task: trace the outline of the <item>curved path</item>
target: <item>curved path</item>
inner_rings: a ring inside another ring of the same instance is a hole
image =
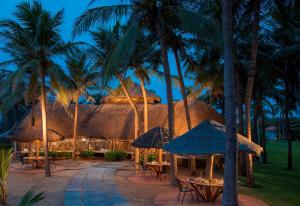
[[[93,164],[83,170],[77,172],[72,179],[65,193],[64,202],[64,206],[109,206],[113,205],[118,206],[127,206],[131,205],[124,196],[120,193],[114,180],[114,174],[117,169],[121,167],[126,165],[126,163],[119,162],[115,163],[109,162],[110,163],[102,162],[100,164],[98,163]]]

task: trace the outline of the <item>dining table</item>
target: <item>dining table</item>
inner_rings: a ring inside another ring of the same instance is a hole
[[[158,178],[161,180],[162,175],[166,173],[170,170],[170,163],[168,162],[150,162],[146,163],[146,165],[148,168],[153,170]]]
[[[44,165],[45,161],[45,157],[41,156],[37,157],[35,156],[32,156],[28,157],[24,157],[25,160],[28,160],[28,162],[32,162],[35,168],[37,168],[37,169],[42,167]],[[49,160],[53,159],[51,158],[53,157],[49,157]]]
[[[201,178],[190,178],[186,181],[190,184],[197,194],[197,197],[201,197],[205,202],[214,202],[219,196],[223,191],[223,180],[219,179],[211,179],[211,180],[203,178],[199,177]]]

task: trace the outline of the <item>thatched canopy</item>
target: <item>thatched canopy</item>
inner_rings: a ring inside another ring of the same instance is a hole
[[[139,148],[152,148],[161,149],[164,144],[165,143],[167,142],[169,137],[168,135],[168,131],[166,128],[160,127],[156,127],[151,129],[137,138],[137,139],[133,141],[132,146]]]
[[[127,104],[129,103],[121,87],[120,86],[110,92],[108,96],[104,97],[101,101],[104,103],[117,104]],[[131,81],[127,82],[127,87],[130,94],[132,98],[135,103],[140,104],[144,103],[143,94],[142,96],[141,86]],[[149,104],[153,104],[160,103],[161,101],[160,97],[155,94],[154,91],[147,90],[147,101]]]
[[[163,148],[169,152],[181,155],[206,155],[223,154],[225,153],[226,137],[226,127],[223,125],[212,120],[206,120],[188,132],[182,135],[169,143],[165,144]],[[237,137],[237,141],[239,150],[255,154],[259,156],[263,150],[260,146],[250,141],[243,136],[238,134]]]
[[[134,137],[134,113],[129,104],[113,104],[91,105],[84,105],[79,105],[78,128],[78,136],[82,136],[94,138],[132,140]],[[48,102],[47,109],[47,124],[48,130],[53,131],[61,137],[64,138],[71,138],[73,129],[73,120],[71,116],[67,114],[64,108],[58,105],[54,105]],[[38,139],[42,140],[42,131],[40,105],[37,105],[35,112],[35,125],[31,126],[31,112],[22,120],[19,123],[16,128],[10,136],[12,139],[20,141],[32,141]],[[189,105],[191,116],[192,125],[195,126],[207,119],[215,120],[219,122],[223,122],[223,118],[213,109],[207,104],[203,102],[195,100],[189,100]],[[163,104],[149,104],[149,128],[151,128],[159,126],[167,128],[168,126],[167,105]],[[188,131],[183,105],[183,102],[177,102],[175,105],[175,135],[178,136]],[[143,105],[139,105],[139,109],[141,117],[143,113]],[[141,122],[140,131],[142,131],[143,125]],[[48,135],[51,139],[51,134],[49,131]],[[73,104],[70,110],[74,109]]]

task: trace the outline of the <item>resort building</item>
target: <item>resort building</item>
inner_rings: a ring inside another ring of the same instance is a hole
[[[101,105],[79,104],[78,127],[78,145],[80,150],[92,150],[96,153],[103,153],[108,150],[122,150],[130,153],[135,150],[130,146],[134,138],[134,113],[126,98],[115,90],[111,94],[104,98]],[[72,151],[73,123],[72,112],[74,109],[74,105],[69,106],[71,111],[68,111],[63,107],[58,104],[48,103],[47,108],[47,121],[49,144],[50,150],[61,151]],[[36,144],[31,144],[38,140],[42,140],[42,126],[40,106],[36,105],[34,113],[35,119],[34,124],[32,124],[32,112],[30,111],[18,124],[11,135],[11,139],[19,143],[18,146],[19,150],[35,150]],[[149,129],[159,126],[167,128],[168,124],[167,104],[160,104],[160,98],[148,90],[149,95],[148,100]],[[198,100],[189,98],[189,107],[192,125],[195,126],[207,119],[214,120],[222,123],[225,120],[214,109],[207,104]],[[174,103],[175,113],[175,136],[181,135],[188,131],[183,103],[182,101]],[[143,133],[143,110],[144,110],[142,98],[136,88],[130,90],[133,99],[138,106],[141,121],[140,126],[141,133]]]

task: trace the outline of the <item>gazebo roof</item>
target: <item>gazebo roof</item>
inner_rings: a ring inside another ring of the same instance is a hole
[[[206,120],[191,130],[177,138],[169,143],[164,145],[163,148],[168,151],[180,155],[206,155],[223,154],[225,153],[226,137],[226,127],[219,123],[212,120]],[[238,146],[240,151],[244,151],[246,152],[253,153],[259,156],[263,149],[258,145],[250,141],[242,135],[237,134],[237,140]]]
[[[159,149],[163,147],[164,143],[168,141],[168,131],[166,128],[160,127],[155,127],[149,130],[145,133],[140,136],[135,140],[133,141],[132,146],[139,148],[155,148]]]

